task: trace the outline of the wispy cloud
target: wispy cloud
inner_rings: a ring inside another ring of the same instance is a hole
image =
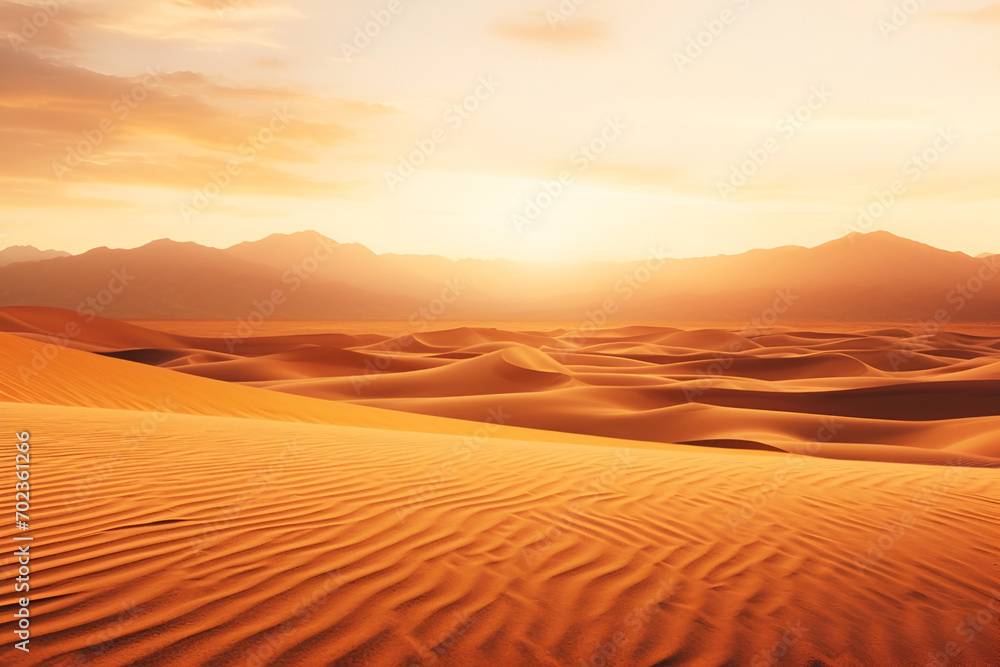
[[[973,11],[959,12],[936,12],[931,15],[940,18],[968,21],[985,25],[989,25],[1000,23],[1000,3],[995,4],[991,4]]]
[[[553,26],[542,12],[531,12],[523,18],[499,22],[492,27],[494,34],[509,39],[559,48],[575,48],[595,45],[608,39],[611,33],[610,26],[607,22],[589,18],[578,18]]]
[[[287,164],[314,164],[321,154],[358,136],[353,126],[362,126],[393,111],[384,105],[319,97],[286,89],[225,86],[195,72],[157,72],[154,68],[136,77],[111,76],[25,54],[0,50],[0,136],[12,152],[0,167],[0,174],[16,179],[54,182],[53,163],[64,161],[68,153],[77,153],[86,165],[73,173],[73,180],[179,187],[194,173],[213,168],[236,152],[243,141],[259,131],[275,108],[287,108],[297,118],[240,181],[243,186],[300,193],[310,189],[308,180],[280,173]],[[77,151],[80,142],[92,144]]]

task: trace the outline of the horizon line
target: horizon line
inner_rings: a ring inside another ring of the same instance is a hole
[[[41,248],[32,244],[20,244],[0,247],[0,253],[15,248],[29,248],[42,253],[58,252],[73,257],[78,257],[97,250],[135,250],[157,243],[192,244],[200,247],[223,251],[248,243],[259,243],[273,237],[288,238],[301,235],[314,234],[339,246],[359,246],[377,256],[418,257],[435,257],[454,262],[477,261],[487,262],[502,261],[516,264],[539,265],[626,264],[642,261],[648,257],[630,259],[594,258],[537,260],[527,260],[501,256],[493,257],[450,257],[446,255],[433,253],[376,252],[363,243],[355,241],[338,241],[315,229],[306,228],[292,232],[274,232],[255,239],[248,239],[224,246],[218,246],[191,240],[179,240],[168,237],[156,238],[134,246],[127,247],[95,246],[81,252],[75,253],[55,248]],[[884,230],[852,231],[814,245],[785,244],[762,247],[752,247],[741,252],[710,255],[673,256],[667,251],[662,257],[673,260],[696,259],[708,259],[722,257],[735,257],[757,251],[776,250],[786,248],[815,249],[831,243],[857,237],[888,237],[926,246],[944,252],[964,255],[973,259],[1000,254],[984,251],[976,255],[960,250],[950,250]],[[663,252],[662,245],[656,249],[654,243],[648,247]]]

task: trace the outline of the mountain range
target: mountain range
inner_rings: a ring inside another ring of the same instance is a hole
[[[1000,313],[1000,255],[975,257],[936,248],[884,232],[856,233],[813,248],[790,246],[708,258],[670,259],[651,248],[649,259],[632,263],[594,262],[570,266],[520,263],[504,260],[451,260],[436,256],[376,254],[359,244],[339,244],[313,231],[275,235],[223,249],[161,239],[134,249],[97,248],[78,255],[12,248],[0,252],[0,306],[44,306],[75,309],[117,319],[237,319],[258,316],[282,319],[479,320],[569,321],[599,324],[608,321],[692,322],[859,321],[998,321]]]
[[[60,257],[70,256],[70,253],[53,250],[41,250],[27,244],[26,246],[11,246],[0,250],[0,267],[18,262],[35,261]]]

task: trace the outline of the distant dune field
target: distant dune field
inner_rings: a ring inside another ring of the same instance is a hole
[[[915,326],[863,325],[852,331],[785,327],[750,332],[717,328],[687,329],[639,324],[600,329],[553,325],[503,328],[442,323],[438,329],[409,334],[399,323],[371,323],[367,332],[355,323],[327,323],[328,329],[289,333],[292,323],[271,323],[271,330],[240,336],[228,330],[232,323],[181,322],[152,323],[168,331],[100,319],[88,324],[76,315],[81,334],[66,340],[71,345],[105,355],[226,382],[333,401],[480,422],[488,410],[502,403],[512,425],[548,431],[665,443],[792,452],[829,458],[924,463],[1000,463],[1000,400],[1000,327],[970,325],[968,329],[927,333]],[[54,309],[0,308],[0,327],[44,340],[40,331],[61,329],[67,312]]]

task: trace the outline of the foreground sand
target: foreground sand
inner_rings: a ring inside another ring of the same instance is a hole
[[[950,664],[995,665],[998,629],[995,615],[977,633],[962,624],[988,607],[997,587],[997,473],[981,469],[826,461],[778,454],[757,455],[666,451],[488,439],[474,452],[454,436],[229,418],[6,404],[5,422],[32,427],[37,457],[36,549],[44,554],[34,571],[36,634],[30,659],[13,661],[10,644],[0,647],[2,664],[190,665],[194,664],[525,665],[769,665],[771,654],[792,665],[921,665],[952,641],[963,650]],[[11,635],[11,597],[4,589],[0,632]],[[777,482],[775,491],[754,500],[758,485]],[[157,424],[149,435],[133,437],[143,421]]]
[[[18,371],[44,349],[43,340],[0,334],[0,406],[6,431],[32,430],[34,548],[32,653],[14,655],[10,641],[0,646],[0,664],[93,665],[724,665],[930,665],[934,654],[952,652],[947,665],[998,665],[1000,471],[962,451],[939,450],[940,465],[831,460],[787,453],[688,447],[486,425],[485,409],[476,421],[458,421],[284,394],[64,348],[27,380]],[[14,597],[6,584],[0,595],[0,633],[12,638]],[[489,408],[508,415],[504,396],[495,394]],[[4,475],[1,491],[12,499],[11,476]]]

